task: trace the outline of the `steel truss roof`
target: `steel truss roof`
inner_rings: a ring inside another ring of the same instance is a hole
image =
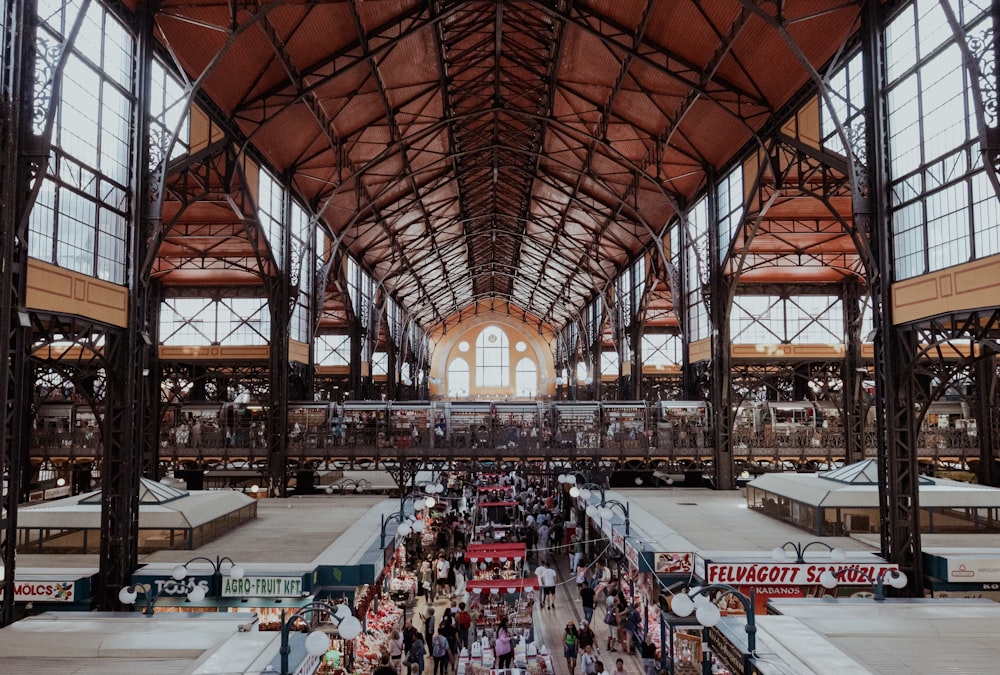
[[[569,321],[634,259],[654,249],[650,324],[677,325],[660,245],[665,225],[729,163],[759,132],[809,81],[810,71],[831,59],[856,28],[860,2],[822,0],[755,3],[750,0],[578,0],[380,0],[241,2],[164,0],[155,13],[155,35],[203,95],[231,121],[241,136],[279,176],[287,176],[300,199],[319,214],[328,232],[426,327],[448,321],[483,299],[508,303],[557,328]],[[261,277],[275,274],[257,228],[247,226],[246,204],[233,204],[231,186],[207,186],[192,180],[199,172],[187,167],[170,179],[164,221],[172,225],[162,242],[157,270],[166,285],[246,284],[255,265]],[[733,248],[743,253],[725,269],[756,283],[831,281],[861,272],[844,220],[850,217],[849,196],[802,208],[803,200],[784,196],[759,213],[750,212]]]

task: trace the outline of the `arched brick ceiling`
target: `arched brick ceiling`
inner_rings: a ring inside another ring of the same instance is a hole
[[[774,25],[780,24],[808,62],[817,67],[829,60],[855,29],[860,3],[829,0],[758,2],[727,0],[527,0],[459,1],[367,0],[263,3],[208,0],[164,0],[155,15],[156,36],[215,106],[227,115],[277,172],[289,175],[302,201],[319,211],[330,232],[425,326],[439,324],[485,298],[506,301],[553,325],[560,327],[660,236],[673,214],[700,193],[710,172],[725,166],[810,79],[799,58]],[[827,226],[832,214],[791,214],[798,207],[788,203],[744,253],[750,281],[830,281],[855,272],[856,258],[848,236]],[[213,251],[209,239],[184,243],[182,232],[162,250],[182,262],[163,265],[165,283],[185,283],[184,268],[192,268],[191,282],[202,283],[211,265],[192,261]],[[658,317],[670,306],[665,278],[656,283]],[[191,237],[207,230],[191,226]]]

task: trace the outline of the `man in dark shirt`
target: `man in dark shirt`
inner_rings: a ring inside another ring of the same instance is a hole
[[[595,609],[595,590],[585,583],[579,585],[579,593],[582,605],[584,618],[588,623],[592,621]]]

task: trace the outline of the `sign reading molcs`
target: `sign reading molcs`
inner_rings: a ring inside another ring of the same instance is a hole
[[[268,577],[245,577],[241,578],[223,577],[222,597],[294,597],[302,595],[302,577],[274,576]]]
[[[15,581],[14,588],[14,594],[15,602],[71,602],[75,600],[74,594],[75,582],[40,581],[36,582],[23,582]],[[0,588],[0,600],[3,595],[2,588]]]

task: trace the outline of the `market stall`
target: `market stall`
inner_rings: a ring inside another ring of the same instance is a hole
[[[508,533],[516,519],[518,505],[518,501],[509,500],[505,501],[482,501],[477,504],[477,515],[475,529],[475,536],[477,540],[484,539],[489,541],[502,540]]]
[[[486,637],[491,645],[495,637],[496,626],[503,617],[507,617],[511,636],[516,644],[522,637],[525,643],[534,642],[532,613],[539,585],[538,579],[521,577],[513,579],[496,579],[488,578],[472,579],[466,582],[466,588],[470,598],[470,612],[474,619],[474,639]]]

